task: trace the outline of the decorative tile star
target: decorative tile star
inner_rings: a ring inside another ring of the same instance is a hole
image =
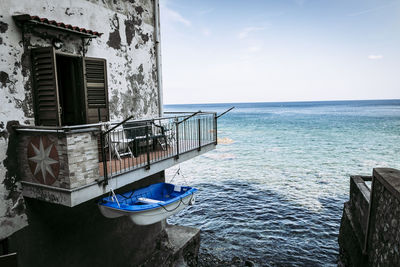
[[[32,142],[31,145],[35,154],[35,156],[28,158],[29,160],[34,162],[36,163],[36,167],[34,173],[35,176],[39,171],[41,171],[44,183],[46,183],[46,178],[47,172],[53,177],[55,178],[55,176],[52,169],[50,165],[59,162],[49,157],[50,152],[52,148],[53,144],[52,144],[45,149],[43,145],[43,142],[41,137],[40,139],[39,149]]]

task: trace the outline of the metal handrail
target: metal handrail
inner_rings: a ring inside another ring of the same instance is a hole
[[[109,130],[102,133],[101,135],[104,140],[102,147],[104,175],[103,183],[108,183],[108,172],[107,168],[112,168],[113,175],[118,175],[139,168],[144,168],[149,169],[153,163],[170,158],[179,158],[180,155],[189,151],[196,150],[200,151],[202,147],[212,144],[216,144],[215,136],[216,126],[216,113],[203,113],[199,111],[186,116],[179,116],[146,120],[129,120],[129,118],[116,124]],[[117,129],[121,124],[125,125],[123,129]],[[123,124],[133,122],[130,125]],[[107,159],[107,155],[112,155]],[[108,143],[104,142],[109,139]]]
[[[195,112],[181,121],[175,123],[179,124],[178,125],[182,123],[183,122],[184,122],[200,113],[202,112],[200,111],[196,111],[198,112]]]
[[[193,111],[165,111],[164,114],[183,114],[194,113]],[[212,114],[216,112],[206,111],[197,111],[198,113],[205,114]]]
[[[221,115],[216,116],[216,120],[217,119],[222,116],[229,112],[230,111],[235,108],[234,106],[232,107],[220,114]]]
[[[84,124],[68,126],[43,126],[21,125],[17,125],[13,127],[18,131],[36,131],[40,132],[42,129],[44,133],[45,132],[49,132],[53,131],[59,133],[65,131],[69,131],[79,129],[86,129],[89,131],[98,130],[104,123],[108,123],[114,127],[115,123],[121,125],[121,122],[109,121],[107,122],[101,122],[88,124]],[[151,122],[157,120],[171,119],[178,118],[185,118],[188,116],[182,115],[177,116],[170,116],[156,117],[149,119],[136,119],[131,121],[138,122]],[[193,112],[163,112],[169,114],[185,114],[190,113],[192,116]],[[212,114],[212,112],[200,112],[202,111],[196,113],[207,114]],[[128,121],[134,117],[130,116]]]
[[[131,116],[125,119],[119,123],[118,123],[110,129],[104,132],[103,134],[107,134],[115,129],[129,120],[133,118],[133,116]]]

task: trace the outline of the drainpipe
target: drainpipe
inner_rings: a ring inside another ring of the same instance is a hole
[[[159,113],[159,117],[163,117],[163,100],[162,79],[162,72],[161,59],[160,26],[160,17],[159,0],[154,0],[154,22],[155,46],[157,75],[158,98]]]

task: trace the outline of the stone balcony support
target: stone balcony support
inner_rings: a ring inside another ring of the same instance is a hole
[[[124,128],[118,124],[107,126],[101,123],[97,124],[67,127],[28,127],[20,126],[16,128],[18,143],[17,152],[18,162],[20,167],[19,176],[22,186],[22,191],[24,196],[70,207],[75,206],[108,193],[111,188],[117,189],[163,171],[175,165],[215,149],[216,145],[216,118],[214,113],[203,113],[196,115],[156,119],[158,120],[132,121],[133,124],[145,123],[145,126],[135,126],[139,129],[145,127],[147,136],[140,136],[140,150],[135,147],[139,142],[131,141],[132,137],[124,137],[124,133],[137,128]],[[122,148],[131,153],[118,154],[117,150]],[[100,144],[105,144],[103,151]],[[110,127],[108,131],[104,131],[106,127]],[[126,146],[120,145],[124,141]]]

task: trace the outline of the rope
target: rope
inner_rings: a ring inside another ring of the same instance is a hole
[[[183,178],[186,185],[188,185],[189,184],[186,179],[186,177],[182,174],[184,173],[181,174]]]
[[[172,178],[169,182],[169,183],[173,183],[172,182],[178,173],[179,175],[180,173],[180,164],[177,170]]]
[[[136,191],[131,191],[131,194],[127,197],[123,195],[125,194],[118,194],[121,196],[125,198],[126,199],[130,199],[134,193]]]
[[[162,204],[158,203],[158,205],[162,207],[162,208],[168,212],[172,212],[179,208],[182,202],[182,204],[188,206],[192,199],[194,195],[192,193],[190,200],[186,203],[185,204],[183,200],[180,196],[180,200],[178,206],[177,206],[174,208],[170,210],[169,210]]]
[[[189,206],[189,205],[191,202],[194,196],[194,193],[192,193],[191,197],[187,203],[184,203],[183,199],[181,199],[181,201],[184,205]]]
[[[177,170],[172,178],[169,182],[169,183],[173,183],[172,182],[176,176],[177,174],[183,177],[185,184],[188,185],[188,183],[186,179],[186,178],[181,171],[180,164]]]
[[[119,208],[120,206],[120,205],[116,195],[113,189],[111,187],[110,190],[112,194],[111,200],[112,198],[113,202],[115,200],[117,203]]]

